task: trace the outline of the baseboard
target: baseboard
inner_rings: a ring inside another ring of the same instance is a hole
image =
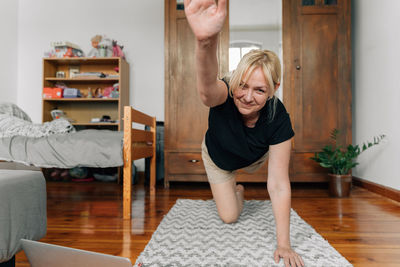
[[[370,191],[378,194],[396,201],[400,202],[400,190],[398,190],[381,185],[369,181],[361,178],[355,177],[353,175],[353,184],[357,186],[362,187]]]

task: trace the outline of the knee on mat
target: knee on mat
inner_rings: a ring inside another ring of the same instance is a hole
[[[220,214],[220,217],[221,219],[224,223],[229,224],[237,222],[239,216],[237,215],[231,214],[233,215],[225,215],[221,216]]]

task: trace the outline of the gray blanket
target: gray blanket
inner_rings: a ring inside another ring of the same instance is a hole
[[[46,202],[46,183],[42,173],[38,171],[12,170],[0,170],[0,263],[7,261],[13,257],[21,248],[20,239],[23,238],[33,240],[39,240],[45,236],[47,227]]]
[[[0,138],[0,160],[12,161],[44,168],[62,168],[85,167],[97,167],[101,168],[123,166],[123,132],[112,131],[108,130],[83,130],[74,133],[60,134],[56,134],[38,138],[19,136]]]
[[[39,137],[48,136],[54,134],[62,134],[75,132],[74,127],[65,119],[58,119],[40,124],[36,124],[14,116],[10,116],[9,114],[0,114],[0,138],[18,136],[35,137]]]

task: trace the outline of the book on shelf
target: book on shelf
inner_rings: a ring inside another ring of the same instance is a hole
[[[103,78],[107,76],[104,73],[100,72],[82,72],[80,73],[73,73],[71,74],[71,78]]]

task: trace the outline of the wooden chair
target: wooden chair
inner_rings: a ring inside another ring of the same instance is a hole
[[[123,173],[123,219],[131,219],[132,205],[132,169],[133,161],[142,158],[151,158],[150,163],[150,194],[154,196],[155,194],[156,172],[156,118],[143,113],[134,109],[130,106],[124,106],[124,130],[123,153],[124,162]],[[149,126],[151,130],[141,130],[132,128],[132,122]]]

